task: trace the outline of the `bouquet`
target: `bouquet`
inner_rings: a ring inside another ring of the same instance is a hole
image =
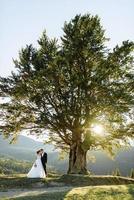
[[[37,164],[35,162],[34,167],[37,167]]]

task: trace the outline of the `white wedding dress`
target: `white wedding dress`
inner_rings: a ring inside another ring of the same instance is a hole
[[[37,155],[37,158],[30,171],[28,172],[27,177],[30,178],[45,178],[46,176],[43,166],[41,160],[41,156],[39,155]]]

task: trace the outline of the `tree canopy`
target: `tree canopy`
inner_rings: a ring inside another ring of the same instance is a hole
[[[41,38],[38,41],[38,47],[33,47],[33,45],[28,45],[19,52],[19,59],[13,61],[16,69],[9,77],[4,78],[0,77],[0,95],[10,99],[1,105],[1,120],[2,118],[1,129],[5,136],[9,136],[12,133],[15,137],[23,130],[29,130],[31,134],[39,135],[49,133],[49,141],[53,141],[55,145],[63,150],[69,150],[70,152],[70,165],[70,172],[81,172],[82,168],[80,163],[83,157],[83,168],[86,169],[86,151],[99,148],[107,150],[112,153],[114,147],[124,143],[128,144],[134,136],[133,112],[134,100],[134,64],[133,59],[134,43],[128,40],[117,46],[111,50],[106,46],[108,40],[105,36],[105,31],[101,25],[99,17],[88,14],[84,15],[77,15],[69,22],[65,22],[63,29],[64,33],[59,42],[57,39],[50,39],[44,30]],[[93,132],[92,126],[96,124],[100,124],[104,127],[104,132],[101,136]],[[71,170],[74,166],[74,170]]]

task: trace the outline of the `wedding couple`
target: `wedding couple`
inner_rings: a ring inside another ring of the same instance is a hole
[[[45,150],[41,149],[36,152],[37,154],[37,158],[30,171],[28,172],[27,177],[30,178],[45,178],[47,175],[46,167],[47,159],[47,153],[43,151]]]

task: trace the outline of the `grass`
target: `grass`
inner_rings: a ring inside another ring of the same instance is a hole
[[[84,175],[86,176],[80,175],[79,176],[73,175],[60,175],[53,173],[55,174],[49,174],[48,178],[43,180],[44,179],[35,179],[33,178],[29,179],[25,176],[27,175],[16,175],[12,176],[2,175],[0,177],[0,191],[4,191],[3,190],[15,188],[15,189],[19,188],[23,189],[24,188],[32,188],[39,183],[42,184],[43,187],[62,186],[71,186],[75,187],[86,186],[107,185],[115,185],[130,184],[134,184],[134,179],[127,178],[123,177],[113,176],[94,176]]]
[[[55,192],[53,193],[30,196],[21,197],[15,198],[10,198],[10,200],[134,200],[134,185],[119,185],[117,186],[91,186],[87,187],[73,188],[72,190],[65,192]],[[6,197],[5,200],[7,200]]]
[[[7,198],[2,198],[2,200],[9,200],[7,199],[14,200],[59,200],[134,200],[134,179],[127,178],[123,177],[113,176],[92,176],[84,175],[86,176],[78,175],[80,176],[74,175],[67,175],[49,174],[48,178],[44,180],[42,179],[29,179],[24,175],[19,175],[9,176],[1,175],[0,178],[0,190],[1,192],[5,192],[9,189],[23,189],[29,189],[29,191],[39,184],[37,183],[41,184],[42,188],[52,187],[51,188],[51,192],[47,193],[42,193],[38,191],[37,194],[31,194],[33,193],[28,194],[27,193],[25,197]],[[57,187],[66,186],[72,186],[73,189],[68,189],[67,191],[61,192],[53,192],[53,186],[59,186]]]
[[[35,184],[39,183],[44,181],[40,179],[29,179],[24,175],[13,175],[15,176],[0,175],[0,191],[3,191],[9,189],[16,188],[14,189],[23,188],[32,188],[35,183],[37,183]]]
[[[134,184],[134,179],[129,178],[125,177],[113,176],[92,176],[86,175],[82,176],[84,175],[79,176],[75,175],[64,175],[57,177],[54,179],[55,181],[60,183],[61,182],[65,183],[66,185],[79,186],[88,186],[105,185],[115,185],[130,184]],[[52,180],[49,180],[49,184],[51,181]]]

